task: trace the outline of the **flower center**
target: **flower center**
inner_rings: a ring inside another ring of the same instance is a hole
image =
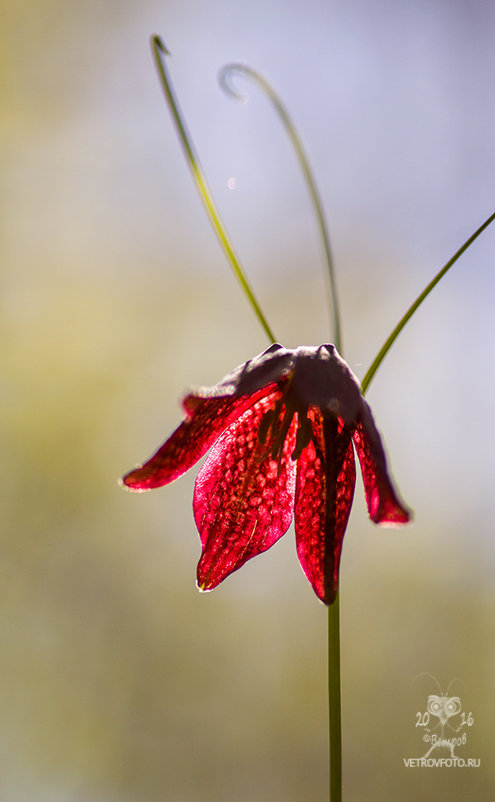
[[[269,444],[262,458],[270,454],[272,459],[277,459],[280,467],[284,446],[294,415],[297,414],[298,426],[297,426],[295,446],[290,458],[295,461],[300,457],[302,452],[310,442],[313,436],[312,424],[307,415],[307,410],[302,409],[292,401],[289,395],[290,381],[282,396],[272,408],[267,411],[261,420],[258,429],[258,440],[261,445]]]

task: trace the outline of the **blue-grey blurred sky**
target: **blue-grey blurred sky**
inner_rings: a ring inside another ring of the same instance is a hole
[[[226,302],[252,326],[252,340],[231,356],[238,363],[265,344],[232,279],[196,195],[161,96],[148,45],[150,31],[160,32],[174,55],[169,64],[181,102],[224,218],[280,340],[289,345],[327,340],[328,332],[320,274],[320,251],[310,205],[291,150],[267,102],[244,81],[252,101],[246,106],[233,103],[220,92],[215,76],[227,61],[245,61],[263,72],[281,94],[301,132],[314,167],[329,220],[343,308],[346,355],[359,376],[411,299],[494,207],[495,153],[494,6],[487,2],[273,3],[186,2],[67,5],[51,2],[27,16],[12,7],[8,43],[13,68],[7,90],[4,234],[7,315],[15,315],[28,294],[46,293],[47,276],[101,276],[153,293],[151,282],[179,276],[194,284],[196,275],[209,276],[224,287],[222,302],[210,309],[211,328],[197,337],[202,362],[219,337],[232,338],[223,322]],[[429,453],[442,481],[444,453],[456,432],[457,449],[467,449],[467,461],[481,463],[484,471],[470,492],[491,486],[493,438],[486,425],[492,410],[493,381],[489,354],[495,331],[492,317],[494,234],[488,231],[432,296],[397,345],[371,393],[379,393],[398,370],[397,398],[387,390],[386,401],[419,424],[434,446]],[[288,298],[304,286],[309,296],[294,306]],[[228,353],[218,367],[222,373],[230,365]],[[212,381],[206,371],[197,381]],[[486,447],[473,452],[484,439]]]
[[[264,336],[232,278],[196,195],[163,99],[151,57],[148,36],[158,31],[172,52],[169,66],[183,110],[226,224],[278,338],[287,346],[329,340],[317,229],[295,158],[267,101],[243,79],[237,84],[251,95],[248,105],[233,104],[218,88],[217,73],[228,61],[244,62],[261,71],[281,94],[306,145],[329,219],[343,314],[345,356],[360,378],[390,330],[418,292],[495,207],[495,5],[487,0],[229,2],[225,0],[165,2],[29,2],[4,4],[2,55],[2,179],[0,319],[2,350],[2,444],[3,594],[0,710],[8,765],[0,779],[0,799],[94,802],[254,798],[250,766],[256,764],[271,800],[302,799],[312,776],[311,798],[325,798],[324,619],[295,561],[293,534],[207,597],[197,595],[193,581],[198,545],[190,508],[193,476],[146,497],[122,494],[114,479],[152,451],[179,420],[178,398],[189,384],[211,383],[266,346]],[[368,393],[404,497],[416,511],[415,525],[400,533],[379,531],[366,521],[360,483],[343,554],[343,640],[346,758],[349,799],[419,799],[419,776],[399,770],[403,746],[414,730],[408,683],[419,671],[440,672],[442,684],[459,675],[475,697],[480,747],[493,741],[494,434],[492,434],[495,229],[486,232],[435,291],[398,341]],[[493,772],[470,778],[429,778],[429,794],[439,800],[489,799]],[[260,736],[269,719],[271,752]]]

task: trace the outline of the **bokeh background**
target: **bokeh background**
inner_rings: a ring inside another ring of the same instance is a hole
[[[139,496],[121,491],[116,478],[152,452],[180,420],[179,397],[190,384],[210,383],[267,346],[262,332],[229,272],[194,190],[159,88],[147,39],[160,31],[173,54],[169,66],[211,185],[234,241],[277,336],[286,346],[327,341],[329,328],[316,227],[295,159],[269,105],[253,86],[249,105],[232,104],[216,85],[217,71],[228,61],[243,61],[261,70],[279,90],[304,138],[325,204],[339,276],[346,358],[360,378],[396,321],[422,287],[495,207],[495,5],[489,0],[350,0],[346,3],[286,0],[209,0],[2,2],[2,166],[0,334],[1,528],[0,581],[0,802],[214,802],[324,800],[327,796],[326,616],[297,565],[292,532],[211,594],[198,594],[194,582],[199,546],[190,508],[195,471],[168,488]],[[367,520],[359,480],[341,568],[345,802],[415,800],[478,802],[494,798],[494,694],[494,374],[495,230],[488,230],[430,297],[397,343],[368,392],[403,494],[415,511],[415,524],[403,531],[379,530]],[[402,759],[426,752],[416,717],[438,685],[460,696],[475,722],[458,756],[481,758],[479,769],[405,769]]]

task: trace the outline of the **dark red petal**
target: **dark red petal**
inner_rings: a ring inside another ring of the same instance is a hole
[[[291,423],[280,460],[271,458],[269,453],[272,437],[262,444],[258,439],[258,429],[262,418],[280,397],[280,391],[274,391],[267,397],[261,399],[226,430],[216,443],[197,477],[194,495],[194,515],[204,550],[197,571],[198,586],[204,590],[212,589],[228,575],[239,568],[249,559],[269,548],[286,532],[292,520],[295,482],[295,464],[290,457],[295,445],[295,420]]]
[[[339,566],[343,539],[352,503],[356,476],[353,450],[349,431],[345,428],[337,435],[337,421],[325,417],[318,411],[310,411],[317,448],[313,441],[304,449],[298,462],[295,503],[295,523],[297,550],[301,565],[317,596],[328,605],[334,601],[338,586]]]
[[[395,490],[388,472],[386,457],[381,438],[368,405],[363,399],[359,420],[353,438],[355,447],[360,461],[367,505],[371,520],[379,524],[394,526],[406,524],[410,519],[411,515],[409,510],[400,499]]]
[[[122,480],[123,484],[135,491],[144,491],[170,483],[184,473],[200,459],[224,430],[251,405],[255,403],[259,398],[273,390],[274,384],[258,391],[252,395],[204,398],[192,393],[184,399],[183,404],[188,416],[167,440],[147,462],[127,474]]]

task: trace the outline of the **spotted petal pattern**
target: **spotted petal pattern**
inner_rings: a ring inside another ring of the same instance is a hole
[[[368,405],[363,398],[361,413],[353,439],[360,462],[367,505],[371,520],[378,524],[392,526],[399,526],[407,523],[411,516],[410,512],[398,496],[388,473],[385,453],[381,438]]]
[[[143,491],[159,487],[174,481],[196,463],[206,452],[225,429],[259,398],[270,392],[277,385],[272,385],[259,390],[253,395],[214,397],[201,397],[194,393],[189,394],[182,402],[188,416],[167,440],[147,462],[133,470],[123,477],[122,483],[134,491]]]
[[[216,443],[197,477],[194,495],[194,515],[204,550],[197,571],[198,586],[205,590],[215,587],[228,575],[239,568],[249,559],[271,547],[289,528],[293,514],[296,463],[290,457],[295,445],[295,420],[291,423],[280,457],[273,458],[270,453],[273,435],[263,443],[259,442],[258,431],[262,418],[275,404],[279,397],[279,391],[275,391],[257,402],[226,430]]]
[[[349,430],[341,427],[339,432],[337,422],[330,426],[319,411],[313,410],[311,414],[313,421],[314,439],[302,453],[298,462],[295,503],[295,523],[297,552],[302,568],[318,597],[327,604],[331,604],[337,592],[340,559],[343,539],[352,503],[356,475],[353,449]]]
[[[409,522],[410,512],[397,495],[388,472],[385,451],[369,407],[362,395],[358,381],[332,344],[287,349],[275,343],[264,352],[236,368],[214,386],[201,388],[187,395],[183,402],[186,419],[146,463],[129,472],[121,481],[133,491],[148,490],[174,481],[211,449],[196,481],[193,507],[203,549],[197,575],[200,589],[211,589],[252,557],[268,549],[287,531],[295,511],[296,544],[300,563],[317,596],[328,605],[336,598],[342,544],[353,498],[356,473],[353,446],[359,456],[369,514],[374,523],[397,526]]]

